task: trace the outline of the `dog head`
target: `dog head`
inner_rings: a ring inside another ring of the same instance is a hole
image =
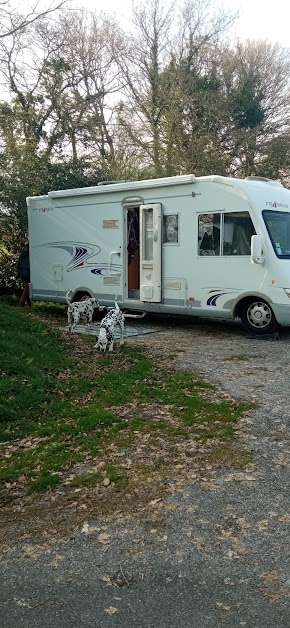
[[[90,304],[93,308],[99,308],[99,303],[97,299],[93,297],[89,299],[88,300]]]

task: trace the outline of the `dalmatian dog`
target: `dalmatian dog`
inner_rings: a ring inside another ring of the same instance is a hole
[[[80,301],[72,302],[71,300],[72,292],[71,288],[66,295],[66,301],[68,305],[68,309],[67,311],[69,331],[73,332],[77,324],[83,322],[85,326],[89,328],[91,327],[94,310],[97,308],[101,311],[105,308],[101,306],[96,298],[88,298],[84,300]]]
[[[117,302],[117,297],[115,297],[115,307],[108,312],[105,317],[101,321],[99,333],[96,344],[93,348],[99,348],[101,352],[105,352],[108,347],[109,352],[113,351],[114,339],[114,334],[116,325],[119,325],[121,332],[120,341],[120,345],[124,345],[124,325],[125,317],[122,311],[121,311]]]

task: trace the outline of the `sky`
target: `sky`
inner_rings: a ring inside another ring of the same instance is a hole
[[[239,17],[233,29],[233,33],[240,39],[266,39],[273,43],[278,42],[285,47],[290,48],[290,30],[289,26],[290,16],[290,2],[288,6],[288,0],[216,0],[217,7],[222,5],[225,9],[235,12],[239,12]],[[73,3],[79,6],[86,6],[97,12],[104,11],[108,13],[114,13],[118,16],[123,16],[130,12],[131,0],[73,0]]]
[[[260,39],[266,39],[274,43],[278,42],[285,47],[290,47],[289,21],[290,15],[290,6],[287,0],[227,0],[224,4],[225,8],[227,6],[231,9],[239,11],[240,16],[234,28],[239,38]]]

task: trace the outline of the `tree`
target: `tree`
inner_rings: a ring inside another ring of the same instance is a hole
[[[288,130],[277,136],[265,141],[260,150],[259,160],[259,164],[256,171],[261,176],[267,177],[276,180],[280,180],[286,187],[290,188],[290,133],[288,128]]]
[[[234,18],[222,12],[214,13],[212,0],[197,0],[185,3],[182,13],[177,19],[172,6],[166,4],[161,0],[150,0],[149,3],[138,5],[134,12],[134,20],[135,32],[126,43],[121,56],[117,50],[116,58],[126,85],[124,92],[125,97],[120,106],[120,120],[126,132],[139,151],[141,161],[148,167],[152,164],[155,176],[161,176],[165,174],[173,174],[183,169],[181,163],[183,157],[179,154],[179,144],[183,142],[181,135],[184,130],[182,126],[182,111],[188,107],[189,101],[193,94],[192,88],[190,95],[188,70],[193,75],[195,63],[200,60],[203,50],[207,50],[210,42],[216,42],[230,25]],[[182,91],[186,83],[186,94]],[[191,110],[194,105],[191,99],[190,104]]]
[[[215,172],[217,167],[221,174],[225,174],[229,165],[228,158],[223,149],[221,131],[225,123],[224,100],[222,85],[219,69],[219,54],[213,44],[202,43],[204,45],[196,46],[195,50],[189,49],[187,55],[180,59],[173,58],[164,72],[164,93],[166,97],[166,103],[163,114],[163,125],[167,139],[166,169],[168,173],[175,174],[179,172],[193,172],[197,175]]]
[[[114,99],[121,87],[118,69],[114,61],[113,50],[119,37],[118,27],[112,19],[101,19],[93,15],[78,14],[68,18],[66,27],[67,39],[65,58],[69,68],[68,75],[70,85],[64,96],[69,99],[61,104],[62,117],[67,116],[68,128],[75,134],[72,143],[75,152],[77,143],[82,154],[90,155],[100,166],[111,178],[117,168],[114,140],[115,123],[114,118]]]
[[[225,93],[228,120],[227,131],[228,138],[225,142],[225,149],[231,156],[232,165],[231,172],[243,176],[259,174],[262,163],[264,173],[267,160],[266,153],[269,148],[273,157],[273,148],[285,145],[284,138],[289,136],[290,74],[290,61],[288,52],[277,44],[273,45],[263,41],[249,41],[245,43],[238,43],[235,48],[224,50],[221,59],[221,68]]]
[[[160,118],[160,126],[166,151],[164,155],[165,170],[167,174],[190,172],[200,175],[216,172],[220,174],[242,176],[264,173],[267,177],[275,176],[285,179],[289,161],[286,148],[289,142],[290,62],[288,53],[278,45],[272,46],[266,42],[249,42],[228,47],[221,42],[208,41],[189,38],[187,46],[183,44],[181,57],[175,55],[160,75],[163,98],[163,108]]]
[[[70,14],[62,17],[59,25],[55,26],[40,22],[23,36],[15,33],[9,42],[2,42],[2,73],[9,84],[12,99],[0,105],[0,119],[2,182],[0,198],[6,207],[17,209],[19,216],[26,214],[25,196],[44,193],[48,184],[67,187],[69,182],[75,186],[92,184],[105,177],[104,170],[110,173],[115,161],[113,141],[106,118],[111,113],[105,111],[106,98],[116,90],[116,72],[112,66],[107,42],[112,26],[106,21],[97,24],[94,19],[87,26],[84,14]]]
[[[129,37],[123,36],[124,45],[120,55],[120,48],[115,50],[115,57],[124,81],[124,90],[125,99],[120,103],[119,112],[119,120],[131,141],[139,150],[140,158],[143,151],[143,165],[148,160],[153,162],[156,176],[163,175],[162,143],[160,123],[160,117],[163,106],[163,98],[160,80],[161,69],[168,57],[168,44],[172,15],[172,7],[165,8],[163,0],[151,0],[146,4],[140,4],[134,9],[133,19],[135,34]]]
[[[70,0],[56,0],[48,3],[48,5],[41,8],[40,1],[32,2],[25,13],[19,13],[18,7],[19,2],[17,7],[14,6],[14,3],[9,0],[1,0],[0,5],[0,40],[8,38],[14,35],[18,32],[22,32],[39,20],[49,17],[54,13],[67,5]]]

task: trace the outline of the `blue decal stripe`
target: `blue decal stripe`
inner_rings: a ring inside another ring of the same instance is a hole
[[[88,252],[87,249],[86,249],[82,247],[78,247],[77,245],[75,254],[72,260],[70,261],[72,262],[77,260]]]
[[[207,301],[207,305],[214,306],[216,306],[216,302],[219,297],[224,295],[228,293],[223,292],[221,293],[212,295]]]

